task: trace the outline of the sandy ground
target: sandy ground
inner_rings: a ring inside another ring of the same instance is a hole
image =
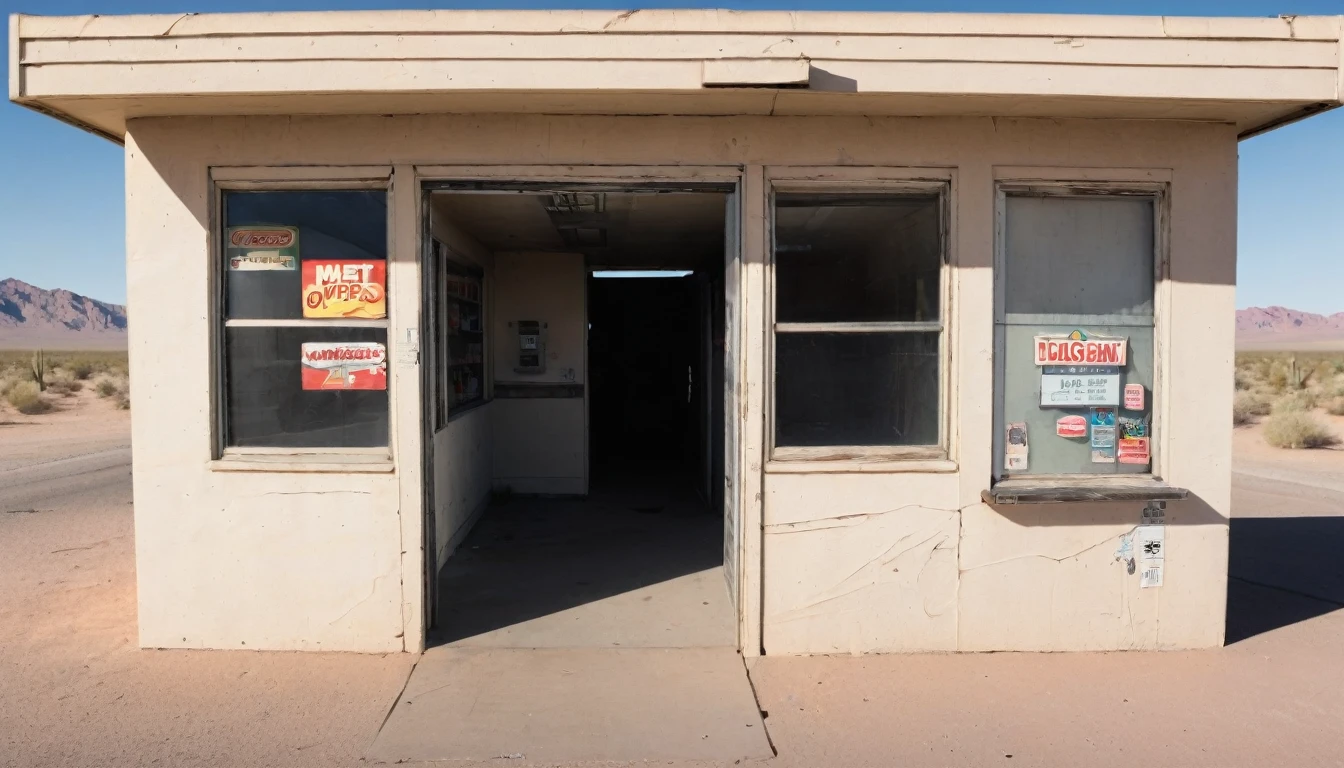
[[[1319,486],[1344,491],[1344,417],[1331,415],[1320,409],[1312,414],[1328,426],[1340,439],[1340,443],[1329,448],[1306,450],[1297,450],[1278,448],[1268,445],[1263,438],[1264,417],[1251,424],[1235,428],[1233,438],[1234,471],[1242,475],[1306,485]]]
[[[1256,447],[1254,429],[1237,431],[1228,648],[1188,653],[922,655],[870,657],[766,658],[754,664],[752,679],[777,756],[763,766],[1207,766],[1344,765],[1344,589],[1338,552],[1344,541],[1344,451],[1303,453]],[[30,420],[0,409],[0,766],[357,766],[405,681],[415,657],[243,652],[141,651],[136,648],[128,415],[87,394],[64,403],[63,412]],[[524,759],[499,759],[482,765],[532,765]]]

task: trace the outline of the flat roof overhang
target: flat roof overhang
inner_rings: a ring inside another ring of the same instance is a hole
[[[1339,105],[1344,96],[1344,16],[1257,18],[1110,17],[1075,15],[948,14],[644,10],[640,11],[408,11],[49,17],[15,15],[10,18],[10,100],[120,142],[130,119],[153,116],[486,113],[645,115],[776,115],[963,116],[1193,120],[1234,124],[1243,138]]]

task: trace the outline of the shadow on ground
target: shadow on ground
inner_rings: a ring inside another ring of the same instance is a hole
[[[440,610],[431,644],[451,643],[722,565],[723,517],[710,513],[692,494],[667,487],[641,487],[633,483],[626,487],[603,487],[584,499],[497,498],[439,574]]]
[[[1235,517],[1230,520],[1229,586],[1226,639],[1229,644],[1340,609],[1344,602],[1344,517]]]

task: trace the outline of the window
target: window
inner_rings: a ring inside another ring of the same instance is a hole
[[[450,248],[435,239],[434,251],[438,260],[441,303],[439,338],[441,349],[437,373],[438,377],[440,428],[449,416],[483,401],[486,395],[485,351],[486,323],[484,290],[481,270],[452,261]]]
[[[997,268],[996,355],[997,401],[996,478],[1041,475],[1109,475],[1150,472],[1153,452],[1154,310],[1160,194],[1152,190],[1020,188],[1000,189],[1001,243]]]
[[[384,190],[226,191],[222,194],[223,390],[223,444],[225,448],[368,448],[388,445],[387,336],[387,198]]]
[[[776,194],[774,208],[775,381],[774,386],[774,458],[825,458],[859,455],[942,455],[943,435],[941,393],[944,239],[941,195],[937,192],[901,194]]]

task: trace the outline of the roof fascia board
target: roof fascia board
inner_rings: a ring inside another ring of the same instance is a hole
[[[1336,40],[1338,25],[1332,16],[1306,16],[1275,18],[1215,17],[1100,16],[1061,14],[961,14],[955,13],[730,11],[653,9],[621,12],[601,11],[484,11],[476,10],[299,12],[279,13],[40,16],[26,16],[24,33],[33,38],[89,38],[201,36],[248,34],[419,33],[427,32],[494,34],[510,33],[595,34],[610,32],[679,34],[710,33],[756,33],[903,34],[960,36],[977,35],[1146,38]]]

